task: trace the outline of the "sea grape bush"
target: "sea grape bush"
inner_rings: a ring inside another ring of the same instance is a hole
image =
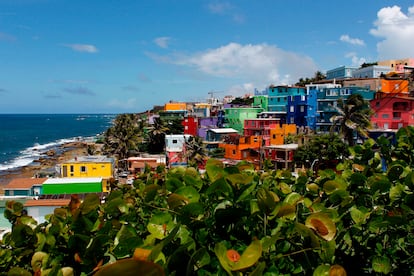
[[[162,167],[139,174],[132,185],[118,185],[102,203],[96,195],[88,195],[80,206],[57,208],[44,223],[38,224],[23,212],[23,206],[16,202],[8,202],[5,215],[13,224],[12,232],[4,236],[0,249],[0,270],[3,275],[26,275],[112,275],[116,273],[120,275],[145,275],[346,275],[377,274],[410,275],[414,269],[414,175],[412,157],[407,152],[414,149],[412,140],[405,138],[414,132],[410,127],[399,134],[403,143],[393,147],[383,140],[369,140],[350,149],[353,159],[340,163],[335,170],[305,171],[294,177],[291,172],[280,170],[255,171],[251,165],[243,162],[233,166],[226,166],[220,161],[211,159],[206,163],[206,173],[200,173],[194,168],[179,167],[168,170]]]

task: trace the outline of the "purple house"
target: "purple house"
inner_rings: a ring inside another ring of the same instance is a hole
[[[216,117],[208,117],[204,118],[199,118],[199,127],[197,131],[197,135],[203,139],[204,140],[205,140],[207,135],[207,131],[210,129],[217,128],[218,118]]]

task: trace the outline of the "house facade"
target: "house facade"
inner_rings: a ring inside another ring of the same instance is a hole
[[[219,147],[224,149],[225,155],[224,153],[224,158],[234,160],[240,160],[238,161],[244,160],[249,161],[253,163],[258,162],[260,157],[259,150],[261,146],[261,136],[240,136],[239,134],[230,136],[221,143],[220,142]]]
[[[268,111],[273,112],[281,112],[285,114],[287,113],[288,97],[293,96],[305,96],[306,94],[306,90],[304,87],[286,86],[272,86],[268,88]]]
[[[5,197],[6,196],[21,196],[26,197],[37,196],[41,194],[42,194],[42,184],[48,179],[46,178],[13,178],[3,189]]]
[[[113,158],[97,155],[95,156],[84,156],[76,157],[73,159],[60,164],[60,171],[61,177],[68,178],[91,177],[101,177],[106,179],[114,177],[115,160]]]
[[[264,145],[270,145],[270,130],[273,126],[274,125],[280,125],[280,119],[272,118],[257,118],[255,119],[246,119],[244,122],[244,136],[261,136]]]
[[[100,177],[80,177],[76,178],[49,178],[43,182],[42,189],[42,195],[49,195],[72,194],[91,193],[95,193],[108,192],[110,188],[108,186],[108,181]]]
[[[257,118],[257,114],[263,111],[263,109],[261,108],[242,107],[238,108],[226,108],[224,109],[226,126],[233,129],[237,130],[239,134],[243,134],[244,122],[247,119],[252,119]]]
[[[182,134],[172,134],[168,135],[165,135],[165,145],[166,159],[166,163],[168,167],[186,166],[188,162],[186,155],[185,149],[186,149],[185,145],[188,140],[191,136],[192,135]]]
[[[353,72],[359,68],[355,67],[345,66],[341,66],[327,71],[326,75],[326,79],[328,80],[332,80],[336,79],[340,80],[341,79],[348,79],[353,77]]]
[[[414,126],[414,98],[394,96],[390,96],[386,97],[381,97],[371,100],[370,103],[371,108],[375,113],[371,118],[371,122],[374,128],[382,129],[386,130],[390,129],[393,130],[397,130],[403,127],[410,126],[408,125]]]

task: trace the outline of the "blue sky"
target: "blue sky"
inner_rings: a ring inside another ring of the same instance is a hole
[[[0,113],[112,113],[141,112],[169,101],[202,101],[209,97],[209,92],[213,91],[218,98],[227,95],[238,96],[253,92],[255,88],[261,90],[270,85],[293,84],[301,77],[312,77],[316,71],[325,71],[342,65],[358,66],[364,62],[374,62],[380,60],[414,57],[414,1],[370,1],[298,0],[294,1],[266,0],[211,1],[183,0],[0,0]]]

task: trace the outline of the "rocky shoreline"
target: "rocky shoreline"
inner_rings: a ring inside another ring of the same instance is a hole
[[[77,156],[84,156],[88,154],[88,146],[92,143],[81,141],[72,142],[63,144],[57,148],[53,150],[49,150],[43,154],[46,156],[34,161],[31,165],[21,167],[0,172],[0,195],[3,194],[3,187],[9,183],[12,179],[19,178],[27,178],[45,176],[50,175],[56,171],[56,166],[60,163],[74,158]]]

